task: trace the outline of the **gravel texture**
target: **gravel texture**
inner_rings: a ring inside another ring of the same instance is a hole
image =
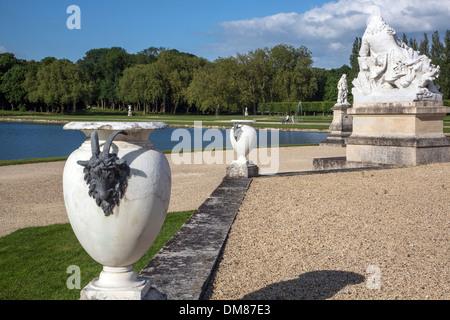
[[[211,299],[450,299],[449,261],[450,163],[396,169],[375,170],[253,179],[230,233],[220,263],[209,291]]]

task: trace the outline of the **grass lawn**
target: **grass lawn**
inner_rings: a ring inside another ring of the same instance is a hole
[[[208,126],[231,127],[231,120],[238,119],[242,119],[257,120],[255,127],[260,128],[297,129],[313,129],[328,130],[329,126],[332,121],[332,116],[306,116],[298,117],[298,122],[293,123],[282,124],[282,115],[259,115],[252,116],[234,115],[221,115],[216,117],[215,115],[183,115],[161,114],[147,114],[137,113],[132,117],[128,117],[126,112],[113,111],[109,110],[99,110],[95,111],[86,111],[73,114],[53,114],[29,112],[9,111],[0,111],[0,119],[4,119],[22,121],[40,121],[59,122],[82,121],[126,121],[139,122],[160,121],[175,126],[193,126],[195,121],[201,121],[203,126]]]
[[[246,117],[242,115],[223,115],[217,116],[213,115],[149,114],[142,114],[142,112],[138,112],[132,117],[128,117],[126,111],[103,110],[85,110],[72,114],[52,114],[32,112],[6,111],[0,111],[0,120],[19,121],[36,121],[61,122],[63,123],[73,121],[114,121],[137,122],[164,122],[172,126],[194,126],[196,121],[201,121],[203,126],[207,127],[212,126],[231,128],[231,120],[240,119],[256,120],[254,128],[261,128],[287,130],[293,129],[298,130],[323,130],[328,131],[330,125],[333,119],[332,115],[327,115],[305,116],[297,117],[296,123],[290,123],[282,124],[282,115],[251,115]],[[450,115],[444,116],[444,126],[450,126]],[[449,128],[444,128],[444,132],[449,132]]]
[[[80,290],[101,272],[102,266],[93,260],[82,248],[72,230],[69,223],[39,227],[25,228],[0,238],[0,300],[75,300],[80,298]],[[137,273],[144,268],[151,259],[165,244],[194,212],[194,211],[168,213],[165,222],[156,240],[147,252],[134,266]],[[67,280],[73,273],[67,273],[68,267],[72,265],[79,266],[81,273],[81,289],[69,289],[66,284]]]

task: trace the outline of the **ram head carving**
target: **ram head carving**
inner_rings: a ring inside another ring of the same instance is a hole
[[[84,167],[84,179],[89,187],[88,195],[95,199],[97,205],[102,208],[105,216],[113,215],[113,209],[120,204],[120,200],[124,195],[128,182],[128,178],[130,175],[130,168],[125,159],[119,159],[116,153],[110,153],[110,149],[114,138],[119,134],[127,134],[123,131],[115,131],[107,139],[103,147],[103,151],[100,152],[98,133],[94,132],[90,134],[92,155],[88,161],[78,161],[77,163]]]

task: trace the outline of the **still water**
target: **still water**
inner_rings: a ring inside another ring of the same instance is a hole
[[[9,160],[51,157],[68,156],[84,142],[85,136],[81,131],[67,130],[63,130],[63,125],[43,124],[20,122],[0,122],[0,160]],[[184,140],[177,134],[172,135],[175,130],[185,130],[184,133],[190,132],[191,140],[191,149],[197,148],[194,144],[194,128],[171,128],[166,130],[157,130],[152,133],[149,138],[156,147],[161,150],[170,150]],[[278,131],[279,139],[279,145],[298,144],[316,144],[326,139],[327,133],[314,133],[298,132]],[[276,141],[272,141],[271,130],[258,130],[258,146],[261,139],[263,146],[276,145]],[[222,132],[222,140],[226,147],[231,147],[229,140],[229,130],[216,130]],[[202,141],[202,148],[209,147],[214,140]],[[204,132],[209,129],[202,129],[202,138]]]

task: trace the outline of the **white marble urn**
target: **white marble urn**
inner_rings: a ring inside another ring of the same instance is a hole
[[[72,122],[64,126],[64,130],[82,130],[88,137],[83,144],[69,156],[64,169],[63,178],[63,190],[66,209],[70,223],[77,238],[82,246],[93,259],[103,266],[103,271],[82,292],[82,299],[138,299],[143,297],[149,288],[148,280],[138,278],[132,265],[141,258],[153,243],[163,225],[169,205],[171,190],[171,170],[166,156],[154,147],[149,138],[150,133],[155,130],[168,128],[167,124],[160,122]]]
[[[246,158],[251,151],[257,144],[257,135],[256,131],[252,125],[257,121],[253,120],[231,120],[233,127],[230,131],[230,140],[233,148],[237,155],[237,160],[234,160],[233,163],[242,164],[247,164],[251,162]]]

